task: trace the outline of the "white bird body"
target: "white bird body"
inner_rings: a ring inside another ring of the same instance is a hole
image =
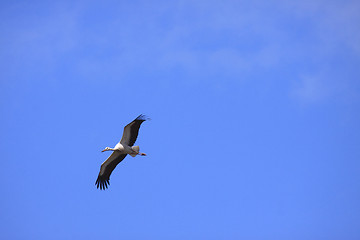
[[[126,146],[122,145],[120,142],[116,144],[115,148],[117,151],[121,151],[125,153],[125,152],[128,153],[129,153],[129,148],[131,148],[126,145],[124,145]],[[125,151],[126,148],[127,151]]]
[[[140,155],[144,153],[139,153],[139,146],[129,146],[125,144],[121,144],[119,141],[114,148],[106,148],[102,151],[118,151],[123,154],[128,154],[134,157],[137,155]]]
[[[126,145],[124,145],[119,142],[119,144],[118,142],[114,148],[115,151],[119,151],[127,154],[131,153],[131,147],[130,147]]]
[[[107,160],[102,163],[98,177],[95,185],[102,190],[105,190],[108,186],[111,174],[117,165],[119,163],[125,158],[127,154],[132,155],[130,156],[134,157],[138,155],[145,156],[147,155],[144,153],[140,153],[139,150],[140,150],[139,146],[133,146],[137,138],[139,129],[142,122],[146,121],[148,119],[144,115],[140,115],[132,122],[125,126],[122,137],[119,143],[116,144],[114,148],[107,147],[101,152],[108,151],[114,151],[107,159]]]

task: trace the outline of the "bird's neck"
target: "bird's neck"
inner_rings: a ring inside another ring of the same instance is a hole
[[[116,151],[118,149],[113,148],[109,148],[105,150],[103,151]]]

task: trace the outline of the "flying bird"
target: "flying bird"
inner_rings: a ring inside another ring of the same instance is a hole
[[[105,190],[110,184],[109,179],[110,181],[110,176],[112,172],[115,168],[126,156],[128,154],[133,157],[138,155],[145,156],[147,154],[139,152],[140,150],[139,146],[133,146],[137,138],[140,126],[145,121],[149,119],[144,115],[141,114],[134,120],[130,123],[124,127],[123,135],[120,141],[114,148],[107,147],[101,152],[110,151],[114,151],[107,159],[107,160],[102,163],[98,177],[96,181],[95,185],[102,190]]]

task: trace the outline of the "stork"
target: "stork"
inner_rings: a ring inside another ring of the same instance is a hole
[[[145,121],[149,119],[144,115],[141,114],[134,120],[130,123],[124,127],[123,135],[120,141],[114,148],[107,147],[101,152],[109,151],[113,151],[111,155],[101,165],[100,171],[97,179],[95,184],[101,190],[105,190],[110,184],[109,179],[110,181],[110,176],[112,172],[115,168],[126,156],[128,154],[133,157],[138,155],[142,156],[146,156],[146,154],[140,152],[139,146],[133,146],[137,138],[140,126]]]

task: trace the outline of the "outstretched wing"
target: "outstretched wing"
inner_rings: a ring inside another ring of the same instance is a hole
[[[98,177],[95,184],[99,189],[99,186],[101,190],[105,190],[110,184],[109,179],[110,181],[110,176],[112,172],[119,163],[125,158],[127,154],[122,154],[122,153],[118,151],[114,151],[108,158],[107,160],[102,163]]]
[[[139,115],[137,118],[130,123],[124,127],[123,135],[120,141],[121,144],[125,144],[129,146],[133,146],[137,138],[139,130],[141,124],[148,119],[145,115]]]

